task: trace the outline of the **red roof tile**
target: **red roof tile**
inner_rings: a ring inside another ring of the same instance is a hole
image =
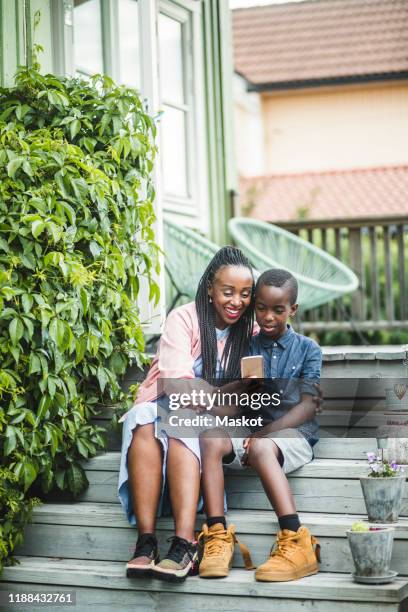
[[[300,220],[301,218],[318,220],[406,215],[408,220],[408,165],[337,171],[273,175],[240,179],[240,202],[243,213],[247,210],[249,216],[272,222]]]
[[[309,0],[304,2],[246,8],[233,11],[233,21],[235,69],[251,83],[257,85],[294,83],[298,82],[339,78],[371,77],[408,72],[408,0]]]

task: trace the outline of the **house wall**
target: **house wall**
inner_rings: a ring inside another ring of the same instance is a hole
[[[392,82],[359,86],[338,86],[325,89],[321,88],[262,94],[258,119],[263,125],[263,136],[258,138],[258,146],[263,148],[264,159],[254,167],[253,144],[245,149],[246,130],[254,120],[253,112],[243,113],[242,104],[239,99],[235,99],[236,133],[239,167],[241,176],[253,176],[257,174],[283,173],[378,166],[408,163],[408,82]]]

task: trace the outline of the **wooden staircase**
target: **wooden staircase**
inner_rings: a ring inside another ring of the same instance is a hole
[[[24,544],[17,553],[21,564],[4,570],[1,589],[17,592],[29,591],[52,592],[70,589],[76,590],[76,611],[81,612],[94,605],[99,611],[122,610],[157,610],[164,606],[169,610],[270,610],[286,610],[340,611],[405,610],[403,601],[408,595],[408,569],[408,519],[402,518],[396,528],[392,567],[401,575],[394,583],[382,586],[366,586],[353,583],[350,574],[353,567],[345,532],[365,511],[358,477],[365,472],[365,463],[361,458],[364,449],[375,448],[375,440],[353,440],[332,439],[321,441],[316,449],[316,460],[291,475],[291,481],[302,520],[320,540],[322,548],[321,573],[293,583],[269,584],[255,582],[253,573],[242,569],[242,560],[237,550],[233,570],[227,579],[209,581],[191,577],[183,585],[171,585],[154,580],[132,580],[125,577],[125,563],[133,552],[137,532],[128,523],[117,498],[119,451],[110,451],[85,463],[90,486],[79,502],[73,503],[46,503],[34,511],[32,521],[27,530]],[[236,525],[239,537],[249,546],[255,565],[266,559],[278,526],[258,479],[253,473],[240,474],[227,474],[227,490],[229,502],[229,521]],[[159,519],[158,535],[162,549],[167,549],[165,540],[172,532],[172,519]],[[13,605],[1,609],[5,611],[27,610],[27,605]],[[347,446],[347,459],[335,458]],[[202,525],[203,517],[197,516],[197,530]]]
[[[322,562],[319,574],[295,582],[270,584],[255,582],[253,572],[245,570],[238,550],[235,556],[233,569],[227,579],[203,580],[198,577],[188,578],[184,584],[175,585],[151,579],[139,580],[126,578],[125,564],[133,552],[137,530],[129,525],[117,497],[120,440],[118,436],[110,436],[109,451],[83,463],[90,485],[79,501],[72,503],[46,503],[35,509],[22,546],[16,555],[22,564],[4,569],[0,590],[16,592],[57,592],[71,590],[76,591],[76,612],[88,611],[91,607],[99,612],[149,610],[179,611],[184,610],[252,611],[297,612],[374,612],[408,612],[408,487],[406,491],[402,516],[396,527],[392,567],[400,574],[394,582],[383,586],[356,585],[351,578],[353,565],[345,533],[354,521],[364,519],[365,510],[359,479],[366,471],[365,451],[376,450],[375,438],[339,438],[334,436],[322,439],[315,448],[316,459],[290,476],[301,520],[320,539]],[[227,471],[226,484],[229,507],[229,522],[236,525],[238,537],[249,546],[255,565],[266,560],[277,529],[277,520],[257,478],[252,472],[234,473]],[[166,538],[172,534],[172,520],[167,517],[158,520],[158,534],[162,551],[167,549]],[[14,604],[0,607],[3,612],[35,610],[38,606],[31,604]],[[46,605],[48,610],[61,611],[61,606]],[[205,517],[197,516],[197,531]]]

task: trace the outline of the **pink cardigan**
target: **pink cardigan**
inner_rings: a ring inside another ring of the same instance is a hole
[[[196,309],[195,302],[190,302],[171,311],[167,317],[157,351],[145,380],[139,387],[135,401],[135,405],[145,402],[152,401],[158,397],[158,382],[160,378],[167,379],[191,379],[195,378],[193,367],[195,360],[201,355],[201,349],[199,325]],[[226,339],[218,341],[218,352],[222,352]],[[255,322],[254,329],[254,334],[259,332],[259,326]],[[123,422],[129,411],[120,417],[119,422]]]

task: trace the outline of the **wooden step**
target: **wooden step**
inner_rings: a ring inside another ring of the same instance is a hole
[[[23,546],[16,550],[18,555],[56,557],[119,561],[125,562],[131,557],[134,550],[136,535],[136,529],[128,523],[121,507],[116,504],[75,503],[71,504],[45,504],[34,510],[31,524],[27,528]],[[313,513],[301,513],[301,520],[319,540],[322,548],[322,570],[332,572],[351,572],[353,564],[346,538],[346,532],[356,520],[362,520],[356,515],[336,515]],[[235,524],[238,535],[249,547],[254,563],[258,565],[266,560],[278,528],[277,518],[273,511],[252,511],[236,510],[228,513],[229,524]],[[408,559],[406,552],[408,541],[408,519],[402,519],[394,526],[396,530],[394,544],[392,567],[402,575],[408,575]],[[173,534],[174,529],[172,518],[162,518],[158,520],[157,530],[161,553],[167,550],[166,538]],[[242,567],[244,563],[237,547],[234,559],[234,567]],[[196,531],[199,532],[205,519],[204,515],[197,515]]]
[[[344,427],[336,426],[334,422],[332,425],[321,432],[321,438],[314,448],[315,458],[362,459],[368,451],[376,451],[377,445],[373,428],[353,427],[352,431],[347,434],[350,437],[344,437],[345,433]],[[116,431],[108,427],[108,421],[105,419],[93,419],[94,424],[107,428],[107,451],[121,451],[121,431]],[[334,420],[340,420],[337,415]]]
[[[153,579],[131,580],[126,577],[123,563],[108,561],[70,560],[54,558],[19,557],[21,564],[4,570],[1,587],[4,591],[11,588],[25,592],[32,589],[34,585],[43,585],[40,591],[48,591],[50,586],[58,585],[60,590],[70,587],[75,587],[77,604],[74,611],[81,612],[96,604],[98,611],[111,609],[158,610],[164,607],[168,610],[218,610],[223,612],[255,610],[260,612],[272,610],[280,612],[328,612],[345,612],[402,611],[400,604],[408,595],[408,584],[406,579],[398,578],[392,583],[380,586],[361,585],[353,582],[350,575],[334,574],[324,572],[289,583],[256,583],[253,572],[234,568],[227,578],[219,580],[204,580],[197,577],[189,578],[182,584],[174,585]],[[14,606],[1,608],[6,612],[15,612],[20,609]]]
[[[360,476],[367,474],[367,465],[365,461],[337,459],[316,459],[307,465],[289,475],[298,510],[305,512],[316,512],[316,499],[324,512],[337,513],[362,514],[366,512],[359,480]],[[80,496],[80,501],[95,502],[119,503],[117,492],[120,454],[113,451],[98,456],[83,464],[91,486]],[[226,489],[229,508],[264,510],[270,509],[270,504],[263,490],[260,480],[251,470],[239,471],[227,470],[226,479]],[[408,515],[408,485],[407,483],[401,516]]]

